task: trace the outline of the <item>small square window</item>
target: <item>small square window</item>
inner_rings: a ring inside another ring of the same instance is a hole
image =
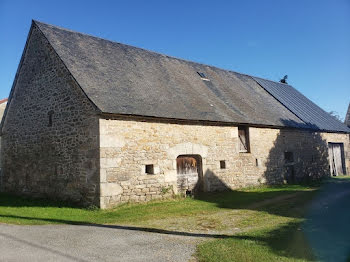
[[[145,165],[145,173],[148,174],[154,174],[154,165],[152,164],[148,165]]]
[[[226,169],[226,164],[225,160],[221,160],[220,163],[220,169]]]

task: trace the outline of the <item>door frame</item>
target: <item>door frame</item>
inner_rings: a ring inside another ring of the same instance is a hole
[[[198,193],[199,191],[203,191],[203,172],[202,159],[201,155],[197,154],[182,154],[177,156],[176,161],[180,158],[183,157],[191,157],[195,159],[196,160],[197,168],[198,181],[193,190],[193,193]],[[178,178],[178,169],[176,167],[177,176],[177,180]]]
[[[335,145],[339,145],[341,153],[340,152],[341,161],[343,172],[342,174],[345,175],[347,174],[345,159],[344,144],[345,143],[333,142],[328,142],[328,149],[329,163],[331,175],[332,176],[338,176],[339,174],[335,165],[334,158],[334,153],[333,146]],[[336,172],[335,175],[334,174],[334,168]]]

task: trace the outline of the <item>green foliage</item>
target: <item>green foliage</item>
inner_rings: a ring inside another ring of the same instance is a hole
[[[173,187],[171,186],[167,186],[169,187],[162,187],[161,190],[161,194],[164,195],[170,192],[173,192]]]

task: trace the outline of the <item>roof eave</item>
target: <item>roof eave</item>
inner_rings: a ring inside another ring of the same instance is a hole
[[[198,119],[189,119],[173,118],[169,118],[153,116],[142,115],[128,114],[124,114],[105,112],[100,112],[99,115],[100,117],[105,119],[120,120],[124,120],[146,122],[157,122],[179,124],[183,124],[194,125],[199,124],[203,125],[220,126],[234,126],[243,125],[251,127],[261,128],[280,129],[287,129],[300,130],[312,132],[337,133],[341,133],[350,134],[350,132],[330,130],[324,130],[308,128],[304,128],[296,127],[272,125],[260,124],[247,123],[237,122],[231,122],[217,121]]]

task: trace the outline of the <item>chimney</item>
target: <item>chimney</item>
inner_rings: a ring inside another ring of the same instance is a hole
[[[285,75],[280,81],[281,83],[288,84],[287,81],[288,75]]]

